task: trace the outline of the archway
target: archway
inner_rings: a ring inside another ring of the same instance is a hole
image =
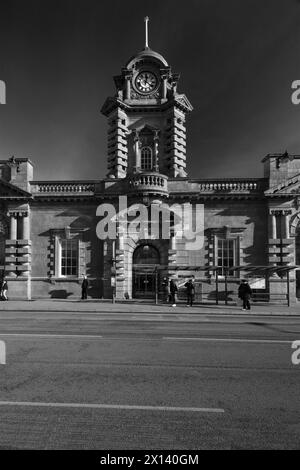
[[[160,256],[158,250],[153,245],[147,244],[143,244],[136,248],[133,254],[133,293],[132,291],[133,298],[155,298],[156,287],[158,282],[157,276],[158,276],[156,268],[160,265]]]

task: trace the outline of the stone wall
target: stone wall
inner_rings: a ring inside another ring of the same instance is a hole
[[[31,280],[32,297],[56,297],[67,298],[78,297],[80,294],[82,275],[86,274],[90,280],[89,296],[97,298],[102,297],[102,252],[103,254],[102,243],[96,236],[96,205],[87,204],[65,203],[52,202],[46,203],[39,202],[32,204],[31,215],[31,230],[32,252]],[[55,249],[53,238],[58,233],[65,230],[69,230],[79,236],[81,241],[80,262],[80,269],[76,278],[70,279],[58,278],[55,266]]]

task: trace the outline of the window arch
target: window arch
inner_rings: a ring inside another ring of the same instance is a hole
[[[141,152],[141,169],[144,170],[152,170],[152,151],[151,147],[142,147]]]
[[[133,264],[160,264],[160,256],[158,251],[154,246],[147,244],[143,245],[141,245],[136,248],[133,254]]]

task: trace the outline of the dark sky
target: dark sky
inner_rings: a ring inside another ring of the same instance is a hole
[[[106,120],[100,113],[100,109],[107,96],[114,94],[113,78],[130,57],[144,47],[144,15],[150,16],[150,46],[164,56],[174,71],[182,74],[178,92],[185,92],[195,109],[188,119],[188,169],[193,177],[250,177],[262,176],[261,158],[267,153],[286,151],[300,154],[300,107],[291,103],[291,82],[300,78],[300,2],[296,0],[190,0],[183,1],[167,0],[140,1],[135,0],[59,0],[10,0],[1,3],[0,32],[0,79],[5,80],[7,87],[7,105],[0,105],[0,157],[30,157],[35,165],[35,179],[99,179],[106,175]]]

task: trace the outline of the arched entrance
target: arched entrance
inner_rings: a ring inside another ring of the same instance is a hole
[[[156,269],[160,264],[160,256],[158,251],[153,245],[145,244],[137,247],[133,254],[133,292],[132,294],[133,298],[155,298],[156,286],[158,282]]]

